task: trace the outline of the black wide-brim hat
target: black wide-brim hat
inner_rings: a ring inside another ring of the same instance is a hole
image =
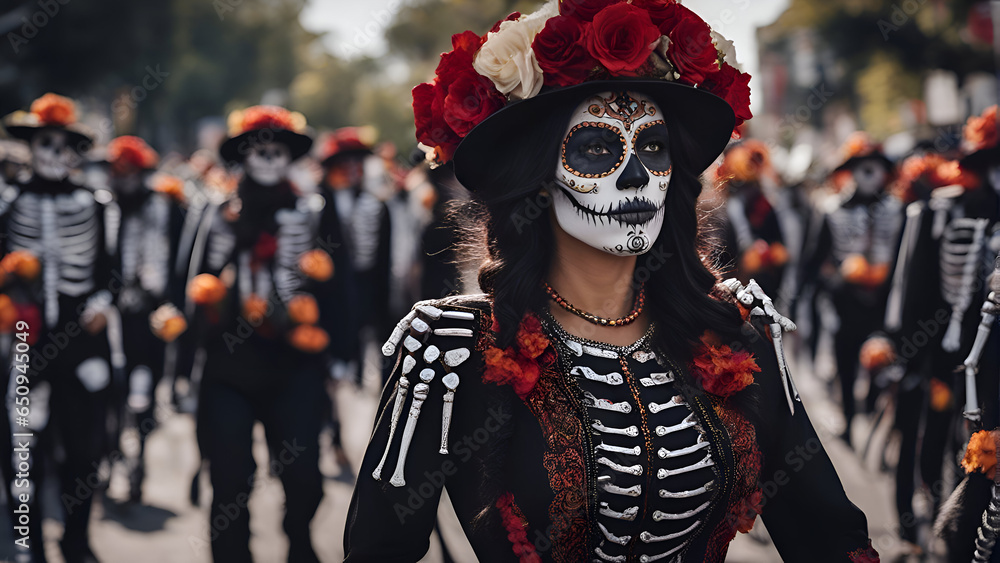
[[[1000,165],[1000,145],[995,145],[991,147],[978,150],[960,159],[960,166],[966,169],[982,171],[992,166]]]
[[[309,153],[313,143],[313,139],[307,135],[284,129],[263,128],[247,131],[226,140],[219,146],[219,154],[224,161],[232,163],[242,163],[245,159],[249,149],[256,145],[272,142],[284,144],[289,147],[292,162]]]
[[[10,137],[30,143],[35,135],[43,130],[56,130],[66,132],[69,144],[75,148],[80,153],[86,153],[93,147],[94,139],[93,133],[83,126],[78,124],[72,124],[64,126],[56,125],[35,125],[11,124],[3,126]]]
[[[840,171],[853,169],[858,164],[867,160],[873,160],[883,164],[888,171],[893,172],[895,164],[881,151],[876,151],[865,155],[853,156],[847,159],[833,170],[833,172],[840,172]]]
[[[474,192],[488,179],[495,179],[509,163],[498,157],[500,148],[518,146],[525,135],[531,135],[533,126],[548,122],[556,108],[575,107],[588,97],[601,92],[626,91],[641,93],[653,99],[662,111],[664,119],[684,129],[690,143],[685,152],[694,173],[702,173],[723,151],[731,139],[736,119],[732,107],[723,99],[707,91],[676,82],[651,79],[590,80],[574,86],[542,90],[537,96],[509,104],[491,115],[469,132],[458,146],[453,157],[456,177],[467,189]]]

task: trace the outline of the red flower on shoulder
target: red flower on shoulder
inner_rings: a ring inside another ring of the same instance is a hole
[[[754,373],[761,371],[752,354],[745,350],[733,351],[730,346],[721,344],[714,333],[707,331],[701,338],[702,343],[696,350],[691,365],[693,377],[700,382],[706,392],[726,398],[742,390],[754,382]]]
[[[555,361],[555,352],[542,330],[541,323],[534,314],[528,313],[522,321],[517,332],[514,345],[503,349],[490,345],[483,353],[485,367],[482,380],[500,385],[511,385],[521,399],[527,398],[536,385],[543,366],[547,367]],[[496,320],[492,328],[496,330]]]

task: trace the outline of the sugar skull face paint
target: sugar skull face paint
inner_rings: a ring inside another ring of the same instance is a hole
[[[672,169],[667,130],[660,108],[649,98],[633,92],[604,92],[584,100],[573,112],[563,141],[555,173],[555,187],[552,191],[554,213],[560,227],[573,237],[595,248],[620,256],[636,255],[648,251],[662,228],[666,195]]]

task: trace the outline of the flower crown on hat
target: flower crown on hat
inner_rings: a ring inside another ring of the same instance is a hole
[[[974,116],[969,117],[963,130],[963,138],[962,142],[964,151],[968,154],[981,150],[995,147],[998,141],[997,128],[997,105],[993,105],[985,110],[981,116]]]
[[[320,160],[327,160],[341,153],[349,151],[371,151],[377,136],[377,130],[369,125],[359,127],[343,127],[330,132],[324,140],[320,154]]]
[[[533,98],[544,87],[567,87],[590,81],[621,77],[674,81],[711,92],[728,102],[735,112],[737,127],[752,116],[749,106],[749,75],[736,70],[734,46],[694,13],[674,0],[552,0],[529,16],[515,12],[497,24],[483,37],[469,30],[452,37],[453,50],[442,55],[433,80],[413,88],[413,104],[418,141],[434,149],[436,162],[448,162],[460,142],[474,127],[511,101]]]
[[[842,157],[844,161],[854,158],[862,158],[871,156],[882,153],[882,145],[877,143],[871,135],[864,131],[855,131],[849,135],[841,148]]]
[[[144,170],[154,169],[159,160],[158,154],[141,138],[134,136],[127,135],[118,137],[109,142],[107,149],[107,159],[115,170],[121,173],[127,172],[131,169]]]
[[[31,104],[30,113],[37,121],[38,125],[45,126],[58,126],[63,127],[76,122],[77,118],[76,105],[71,99],[52,93],[46,93]]]
[[[267,129],[274,130],[286,130],[302,134],[306,127],[306,119],[301,113],[293,112],[281,107],[266,105],[259,105],[240,110],[235,110],[230,113],[227,122],[230,138],[252,131]]]

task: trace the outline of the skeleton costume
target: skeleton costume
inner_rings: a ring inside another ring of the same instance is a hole
[[[151,177],[159,157],[140,137],[123,136],[110,141],[107,150],[110,184],[116,200],[107,207],[109,249],[116,255],[119,287],[115,290],[115,302],[121,315],[125,361],[123,368],[124,383],[114,407],[138,429],[140,451],[130,474],[130,498],[135,501],[141,500],[141,486],[144,474],[143,456],[146,438],[155,426],[155,389],[164,374],[168,342],[174,342],[187,327],[182,311],[184,299],[184,273],[175,267],[184,213],[177,198],[177,189],[167,189],[182,180],[168,176]]]
[[[1000,215],[998,171],[1000,167],[994,140],[977,140],[977,126],[996,128],[995,108],[983,116],[972,116],[964,131],[966,150],[972,151],[958,163],[945,163],[937,176],[943,179],[930,194],[929,200],[911,203],[906,210],[906,223],[885,319],[886,329],[893,335],[905,374],[901,383],[897,418],[904,437],[897,478],[897,507],[901,512],[910,510],[915,479],[916,451],[920,451],[919,476],[925,484],[937,483],[942,477],[942,469],[949,446],[949,430],[953,425],[965,391],[964,377],[956,377],[955,368],[962,365],[974,343],[986,294],[982,283],[993,269],[1000,245],[997,220]],[[980,371],[978,382],[981,397],[997,397],[997,374]],[[981,416],[984,428],[997,426],[996,403],[987,399]],[[935,510],[941,504],[940,492],[931,487]],[[975,172],[979,182],[970,182],[959,170]],[[903,528],[904,538],[910,539],[916,532]],[[923,436],[916,436],[917,427],[924,427]]]
[[[366,326],[380,331],[385,327],[389,288],[390,228],[388,211],[385,205],[365,187],[365,160],[372,155],[372,146],[363,138],[364,128],[346,127],[334,131],[326,138],[320,155],[324,176],[320,191],[325,203],[321,219],[321,236],[332,255],[337,276],[334,282],[335,289],[328,303],[342,320],[333,336],[330,352],[334,361],[333,374],[336,379],[346,378],[360,381],[364,342],[359,332]]]
[[[829,294],[839,319],[839,327],[834,336],[835,353],[845,421],[844,439],[850,444],[852,423],[856,409],[853,391],[859,368],[859,352],[866,338],[882,326],[890,278],[890,269],[894,265],[903,223],[903,204],[885,189],[894,175],[894,166],[865,132],[856,132],[850,136],[843,148],[846,159],[833,173],[851,173],[856,188],[827,202],[804,253],[802,282],[798,286],[813,285]]]
[[[28,323],[31,348],[28,386],[33,387],[30,399],[32,416],[28,427],[35,435],[33,447],[31,556],[33,561],[45,561],[40,523],[41,508],[38,498],[46,465],[56,463],[66,515],[61,548],[66,561],[95,561],[88,542],[88,522],[93,495],[78,496],[78,482],[92,473],[106,451],[106,417],[112,372],[109,361],[112,351],[121,354],[119,317],[112,303],[112,269],[106,240],[104,204],[111,200],[108,191],[94,191],[74,182],[70,177],[92,145],[92,137],[77,124],[74,101],[50,93],[33,102],[30,113],[10,115],[4,125],[10,136],[27,141],[31,145],[33,175],[25,181],[5,188],[0,198],[0,227],[3,258],[5,307],[15,307],[14,318]],[[7,326],[2,340],[10,347],[12,327]],[[65,457],[57,463],[51,453],[62,448]],[[3,455],[5,470],[11,456]],[[97,329],[102,318],[107,329]],[[12,371],[11,384],[20,372]],[[7,396],[13,402],[12,385]],[[93,326],[94,333],[82,327]]]
[[[716,173],[717,177],[723,181],[728,194],[724,210],[724,247],[720,262],[735,266],[736,277],[745,283],[751,278],[755,279],[768,294],[779,295],[781,290],[781,281],[789,258],[778,214],[763,190],[762,181],[765,174],[771,173],[766,145],[759,141],[749,140],[730,147]]]
[[[878,561],[868,541],[865,516],[848,500],[802,406],[780,353],[782,331],[793,329],[756,283],[733,280],[705,288],[705,303],[726,307],[738,328],[737,301],[758,324],[744,327],[757,336],[736,348],[721,345],[721,336],[709,329],[697,343],[671,337],[670,315],[655,316],[644,335],[628,346],[618,346],[570,335],[550,313],[550,307],[574,308],[541,279],[541,288],[528,283],[518,289],[534,296],[522,316],[499,292],[419,302],[397,325],[381,351],[396,360],[354,494],[345,537],[346,561],[414,561],[425,554],[441,490],[446,489],[479,561],[723,561],[734,534],[748,531],[761,511],[781,556],[792,561]],[[593,18],[594,26],[621,16],[640,18],[628,31],[644,49],[663,33],[675,44],[696,39],[673,27],[679,19],[708,27],[696,15],[675,3],[663,12],[648,12],[634,4],[552,4],[528,16],[511,15],[483,39],[472,31],[453,37],[454,52],[443,54],[436,80],[413,90],[418,139],[433,147],[440,161],[454,157],[456,178],[494,213],[495,197],[542,202],[551,207],[548,217],[572,238],[603,253],[638,257],[636,272],[650,270],[682,218],[673,209],[686,201],[693,224],[698,175],[717,157],[729,139],[746,95],[745,76],[726,64],[715,72],[736,72],[732,106],[714,94],[712,79],[656,70],[682,56],[672,51],[650,53],[649,75],[608,81],[585,71],[574,78],[551,74],[567,65],[549,66],[554,29],[579,29],[578,17]],[[638,320],[645,300],[663,303],[663,282],[676,282],[682,263],[659,263],[646,289],[637,288],[633,312],[619,319],[604,319],[576,309],[575,314],[597,324],[616,326]],[[486,62],[498,51],[514,60],[537,60],[546,70],[535,89],[522,78],[504,82]],[[482,108],[436,106],[437,89],[458,93],[471,81],[480,80]],[[508,236],[505,230],[538,228],[539,224],[494,216],[489,238]],[[516,262],[519,250],[490,243],[494,258]],[[606,58],[582,62],[583,69],[598,64],[605,74],[625,62]],[[693,243],[667,260],[698,260]],[[790,460],[785,453],[812,446],[809,460]],[[454,144],[434,128],[436,123],[451,123]],[[785,484],[764,493],[760,483],[779,477]],[[558,53],[588,52],[584,46],[562,44]],[[504,325],[513,319],[509,341],[503,343]],[[531,59],[517,45],[534,45]],[[506,278],[513,285],[534,274]],[[682,135],[683,145],[669,142],[672,135]],[[662,27],[641,26],[653,17]]]
[[[329,283],[334,274],[330,256],[318,246],[318,228],[323,199],[317,195],[301,195],[288,180],[288,165],[308,152],[312,139],[304,133],[304,117],[274,106],[255,106],[230,115],[230,137],[219,149],[224,161],[242,164],[245,176],[228,200],[208,210],[193,251],[202,257],[200,271],[188,285],[188,296],[197,306],[197,324],[207,356],[198,409],[198,441],[209,464],[213,492],[211,523],[224,519],[229,524],[211,541],[214,561],[251,561],[249,518],[246,506],[256,468],[251,450],[253,422],[260,420],[264,425],[273,468],[278,468],[287,501],[284,528],[290,542],[288,561],[316,562],[308,526],[323,496],[318,461],[318,440],[324,397],[322,384],[328,338],[325,326],[338,320],[318,305],[329,292]],[[237,505],[235,519],[226,509]]]

